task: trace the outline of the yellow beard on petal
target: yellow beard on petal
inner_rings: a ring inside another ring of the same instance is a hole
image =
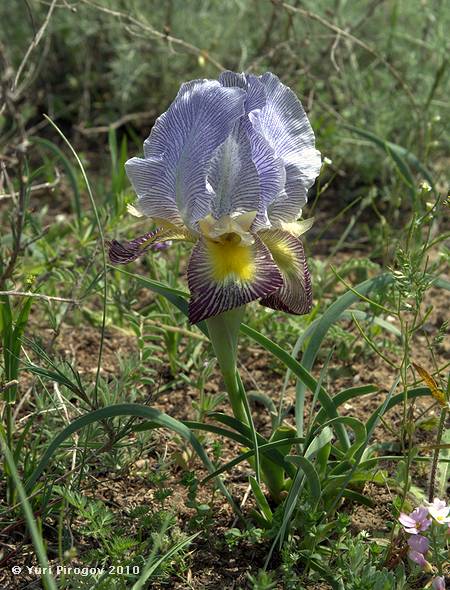
[[[250,247],[242,243],[239,237],[235,234],[227,234],[221,237],[221,241],[216,241],[208,240],[206,241],[211,260],[214,281],[220,282],[226,280],[228,277],[242,281],[250,281],[254,278],[255,270],[255,266],[252,257],[252,252]]]
[[[274,260],[278,267],[286,274],[295,273],[296,265],[295,266],[296,259],[295,254],[286,242],[278,238],[276,231],[272,231],[262,231],[258,234],[269,249]]]

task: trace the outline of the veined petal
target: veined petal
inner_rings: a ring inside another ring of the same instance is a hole
[[[252,149],[252,158],[258,173],[260,188],[260,205],[258,211],[258,215],[254,227],[255,231],[270,226],[268,214],[268,210],[277,197],[283,189],[286,181],[286,174],[284,164],[281,158],[275,156],[275,152],[262,135],[254,129],[249,121],[247,127],[247,131],[250,141]]]
[[[283,277],[283,283],[279,290],[261,300],[261,304],[270,308],[300,315],[309,313],[312,306],[312,294],[310,274],[307,266],[302,243],[298,238],[282,230],[265,230],[257,233],[269,250]]]
[[[303,234],[307,232],[313,226],[314,222],[314,217],[310,217],[312,218],[298,220],[293,222],[281,222],[281,228],[294,236],[298,237]]]
[[[144,146],[145,159],[134,158],[127,163],[127,171],[139,197],[138,207],[143,213],[152,217],[164,217],[175,223],[179,223],[177,216],[189,227],[194,228],[196,221],[209,213],[210,200],[205,183],[207,165],[217,147],[225,141],[237,121],[244,113],[245,91],[239,88],[225,88],[218,81],[196,80],[182,85],[176,98],[166,113],[158,118]],[[163,215],[164,211],[168,211],[168,217]]]
[[[133,261],[151,249],[157,238],[163,232],[162,228],[157,229],[147,233],[133,240],[122,243],[116,240],[112,240],[106,244],[109,246],[109,259],[114,264],[126,264]]]
[[[240,73],[242,74],[226,71],[219,76],[219,82],[225,87],[235,87],[244,89],[246,91],[245,110],[246,114],[252,111],[260,109],[266,105],[266,92],[264,86],[257,76],[250,74]]]
[[[257,217],[254,226],[255,231],[270,225],[267,213],[267,209],[284,188],[286,179],[285,168],[283,160],[275,155],[274,150],[263,136],[254,128],[248,116],[241,123],[250,141],[252,153],[252,158],[258,172],[260,188],[260,204]],[[266,93],[265,86],[257,76],[250,74],[239,74],[227,71],[221,74],[219,80],[225,87],[236,87],[243,88],[247,93],[245,104],[245,113],[255,116],[266,104]]]
[[[307,199],[307,192],[315,180],[320,170],[321,163],[320,154],[315,148],[314,133],[302,106],[296,95],[273,74],[267,73],[259,78],[266,91],[266,105],[259,111],[249,115],[255,130],[263,136],[274,150],[276,156],[283,160],[286,171],[286,181],[284,189],[269,207],[269,216],[272,222],[292,221],[298,217]]]
[[[162,221],[161,226],[155,230],[147,233],[133,240],[122,243],[116,240],[112,240],[106,244],[109,246],[109,259],[114,264],[127,264],[135,260],[150,250],[154,248],[156,243],[161,244],[161,243],[176,240],[191,240],[195,238],[185,229],[175,226],[163,220],[155,220]]]
[[[257,169],[252,159],[252,152],[250,142],[243,126],[238,122],[228,137],[216,150],[210,163],[207,180],[212,193],[211,211],[216,219],[235,212],[258,211],[260,199],[260,189]]]
[[[183,220],[178,209],[175,199],[170,197],[171,193],[171,188],[169,180],[166,173],[166,163],[160,158],[149,158],[145,159],[134,157],[129,160],[125,163],[126,172],[138,197],[135,206],[140,213],[148,217],[154,217],[163,218],[176,225],[183,226]]]
[[[268,250],[256,235],[254,243],[250,245],[244,244],[238,240],[232,238],[228,241],[218,242],[201,238],[194,248],[188,265],[188,284],[192,296],[189,305],[189,319],[192,324],[266,296],[279,288],[284,281]]]

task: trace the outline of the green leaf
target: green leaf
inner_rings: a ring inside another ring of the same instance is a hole
[[[404,403],[405,396],[403,392],[394,396],[386,398],[385,402],[373,413],[366,423],[366,427],[369,433],[373,429],[380,416],[384,414],[391,409],[396,405]],[[430,396],[430,390],[426,387],[413,388],[415,389],[408,390],[408,399],[413,399],[419,397]]]
[[[311,459],[315,457],[320,451],[323,448],[330,443],[333,438],[333,431],[329,426],[325,426],[320,433],[314,436],[311,442],[308,446],[305,452],[305,456],[307,459]]]
[[[250,427],[233,417],[220,413],[211,413],[210,417],[236,430],[247,437],[249,446],[253,446],[252,433]],[[269,442],[262,436],[255,432],[259,450],[266,449],[265,453],[268,459],[281,466],[292,476],[294,475],[294,471],[289,464],[286,463],[285,459],[281,453],[272,447],[264,447]],[[293,439],[286,439],[283,444],[291,443]]]
[[[154,555],[149,559],[138,581],[133,585],[131,590],[140,590],[148,586],[145,584],[153,577],[154,577],[158,570],[165,562],[169,562],[173,557],[175,555],[190,544],[196,537],[200,535],[200,531],[185,539],[180,541],[166,552],[160,558],[154,561]]]
[[[308,482],[316,507],[320,499],[321,491],[320,479],[312,463],[307,458],[300,456],[294,455],[286,458],[288,462],[298,466],[297,472],[294,479],[285,502],[281,525],[271,549],[271,553],[276,543],[279,542],[280,549],[288,532],[290,523],[299,497],[305,482]]]
[[[367,437],[367,433],[365,425],[359,420],[353,417],[345,416],[341,416],[325,422],[323,426],[327,427],[332,426],[338,424],[343,424],[350,427],[354,431],[355,435],[355,440],[351,447],[346,451],[345,456],[346,459],[350,459],[356,452],[366,441]]]
[[[255,453],[254,449],[250,449],[222,466],[214,472],[209,474],[201,483],[203,484],[224,472],[229,470],[236,465],[252,457]],[[296,444],[304,442],[304,438],[290,438],[259,445],[259,450],[262,455],[266,454],[273,462],[275,457],[268,452],[268,451],[282,447],[287,444]],[[292,478],[295,474],[295,469],[285,461],[279,463],[286,469],[286,466],[290,472]]]
[[[352,490],[348,489],[344,489],[342,496],[359,504],[368,506],[372,508],[375,506],[375,502],[370,498],[362,494]]]
[[[325,312],[317,323],[305,349],[302,358],[302,367],[307,371],[311,371],[323,341],[328,331],[333,324],[338,321],[344,312],[354,303],[359,301],[358,293],[365,296],[372,291],[384,290],[387,286],[393,282],[393,277],[389,274],[384,274],[367,280],[355,287],[352,291],[348,291],[339,297]],[[307,382],[303,379],[299,379],[296,386],[296,423],[300,423],[303,417],[299,415],[301,404],[301,400],[305,397]],[[325,411],[330,419],[338,416],[336,403],[333,398],[334,416],[321,400],[320,401]],[[350,446],[345,429],[343,429],[344,434],[339,429],[339,438],[342,444],[346,445],[343,448]],[[314,389],[310,390],[314,393]]]
[[[249,476],[249,481],[258,506],[261,512],[265,519],[269,524],[272,522],[273,514],[271,509],[263,492],[262,491],[260,486],[256,479],[252,476]]]
[[[120,267],[109,264],[108,267],[113,270],[135,280],[140,284],[158,294],[163,296],[174,305],[188,318],[188,304],[186,300],[190,297],[189,293],[169,287],[159,282],[127,271]],[[206,322],[202,321],[195,325],[208,337],[208,332]]]
[[[56,583],[52,575],[49,571],[49,567],[47,554],[42,536],[39,530],[24,487],[19,475],[17,469],[14,459],[4,437],[5,435],[1,426],[0,439],[0,443],[6,464],[8,465],[10,475],[16,488],[20,501],[21,506],[30,535],[35,549],[37,558],[40,565],[46,573],[43,573],[42,578],[45,589],[53,590],[57,590]]]
[[[365,385],[363,386],[359,386],[340,391],[340,392],[333,396],[333,401],[336,407],[337,408],[349,401],[353,399],[374,393],[378,392],[379,388],[375,386],[371,385]],[[322,424],[326,418],[326,414],[325,409],[321,408],[314,419],[314,423]]]
[[[333,400],[323,387],[319,387],[317,382],[304,367],[302,362],[301,364],[289,354],[271,340],[249,326],[242,324],[240,330],[256,341],[275,356],[301,380],[310,390],[313,394],[318,390],[318,397],[329,418],[334,418],[338,417],[338,413],[334,404]],[[349,448],[350,444],[345,429],[337,427],[338,436],[344,448]]]

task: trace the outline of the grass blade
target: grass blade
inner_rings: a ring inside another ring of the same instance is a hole
[[[38,560],[41,567],[45,568],[43,575],[43,582],[45,590],[57,590],[57,586],[53,577],[49,571],[49,567],[47,555],[43,540],[39,531],[29,502],[26,493],[25,489],[20,478],[11,452],[4,437],[3,428],[0,437],[0,442],[5,461],[8,466],[11,477],[16,487],[22,509]]]

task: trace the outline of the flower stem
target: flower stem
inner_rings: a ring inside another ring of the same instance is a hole
[[[245,408],[236,376],[237,345],[238,341],[239,330],[244,311],[244,307],[240,307],[211,318],[206,321],[210,339],[220,367],[234,416],[243,423],[248,425],[248,420],[246,415]]]
[[[222,374],[227,392],[234,416],[243,423],[248,425],[248,420],[246,414],[245,409],[242,398],[240,393],[238,384],[235,372],[228,374],[222,371]]]
[[[430,479],[429,491],[428,498],[429,502],[433,501],[435,489],[436,477],[439,459],[440,447],[443,431],[445,426],[446,412],[445,407],[441,412],[436,441],[436,445],[433,457]]]

